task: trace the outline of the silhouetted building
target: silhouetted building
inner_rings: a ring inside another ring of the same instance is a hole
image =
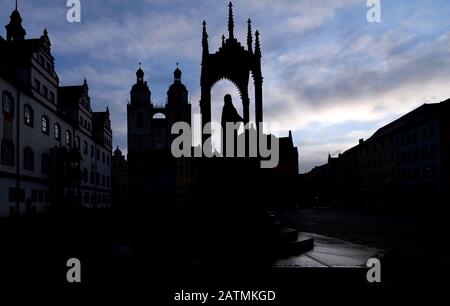
[[[176,160],[172,155],[171,150],[172,137],[171,128],[174,122],[182,122],[191,123],[191,106],[188,100],[188,92],[181,80],[182,73],[178,66],[174,72],[174,82],[170,87],[167,93],[167,103],[163,106],[156,106],[151,99],[151,92],[147,83],[144,79],[144,72],[140,66],[136,73],[137,79],[131,90],[131,100],[127,107],[128,123],[128,154],[130,205],[139,205],[143,201],[151,201],[165,203],[176,203],[177,186],[181,186],[182,182],[177,182],[177,173],[181,174],[186,172],[177,171],[177,164],[182,163],[184,168],[186,164]]]
[[[0,156],[0,216],[17,215],[42,211],[51,204],[82,207],[108,207],[110,203],[110,168],[111,148],[112,136],[108,112],[92,113],[87,82],[79,86],[60,87],[51,50],[51,45],[47,30],[38,39],[25,39],[25,31],[22,26],[20,13],[14,9],[10,22],[6,27],[7,32],[6,39],[0,36],[0,90],[2,94],[2,114],[0,120],[1,147]]]
[[[128,208],[128,190],[129,186],[128,181],[128,166],[127,161],[118,146],[114,153],[112,159],[112,207],[116,209]]]
[[[410,207],[440,207],[445,206],[449,203],[450,139],[450,123],[447,118],[450,113],[450,99],[441,103],[425,104],[391,123],[381,128],[371,137],[365,141],[360,140],[358,145],[341,154],[335,159],[330,159],[328,164],[314,169],[308,174],[309,182],[315,181],[314,193],[309,196],[322,198],[325,202],[336,201],[348,204],[393,207],[397,206]]]

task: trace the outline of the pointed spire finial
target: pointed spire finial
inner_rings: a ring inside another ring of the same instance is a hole
[[[229,35],[229,39],[234,39],[234,24],[233,9],[233,5],[231,1],[230,0],[229,7],[228,25]]]
[[[182,72],[179,68],[179,64],[177,61],[176,66],[177,66],[174,72],[174,81],[176,82],[180,82],[181,80]]]
[[[248,20],[248,27],[247,40],[248,50],[249,52],[253,52],[253,48],[252,43],[253,45],[252,31],[251,22],[252,24],[250,17]]]
[[[225,44],[225,35],[222,35],[222,46],[226,45]]]
[[[206,21],[204,20],[202,24],[203,26],[202,43],[202,44],[204,51],[209,52],[208,41],[208,36],[206,28]]]
[[[15,9],[17,12],[18,8],[18,0],[16,0],[15,3]]]
[[[259,35],[260,35],[258,30],[256,30],[255,35],[256,39],[255,40],[255,53],[256,55],[261,57],[261,51]]]

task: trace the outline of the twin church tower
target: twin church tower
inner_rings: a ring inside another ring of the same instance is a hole
[[[174,82],[170,87],[167,93],[167,104],[162,107],[153,104],[151,98],[151,92],[147,83],[144,79],[144,72],[140,66],[136,73],[137,79],[131,90],[131,101],[127,107],[128,123],[128,160],[131,203],[141,201],[138,199],[153,199],[160,196],[163,200],[180,193],[180,190],[188,190],[190,183],[194,184],[198,165],[191,159],[174,159],[170,152],[172,142],[171,127],[176,122],[186,122],[191,124],[191,106],[188,99],[188,91],[181,81],[182,72],[178,67],[174,72]],[[245,124],[254,121],[258,130],[263,122],[263,80],[261,66],[261,49],[258,30],[253,33],[250,18],[247,24],[247,43],[244,47],[236,38],[234,34],[234,25],[233,6],[230,1],[228,13],[228,38],[222,35],[222,43],[218,51],[210,54],[206,21],[203,22],[202,41],[201,95],[200,106],[203,128],[211,121],[211,91],[215,84],[223,79],[229,80],[237,87],[241,99],[243,114],[240,115]],[[298,174],[298,151],[293,144],[291,132],[288,137],[280,138],[280,168],[292,169],[294,175]],[[250,111],[250,101],[249,82],[253,79],[255,92],[252,98],[254,102],[254,115]],[[210,137],[209,133],[203,133],[203,143]],[[283,157],[287,157],[285,168]]]

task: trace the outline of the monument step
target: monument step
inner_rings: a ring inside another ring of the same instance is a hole
[[[279,237],[282,242],[294,242],[298,240],[298,231],[294,229],[286,227],[281,227],[279,231]]]
[[[314,249],[314,239],[312,238],[306,238],[298,236],[297,235],[297,239],[288,243],[280,243],[279,246],[279,250],[281,254],[290,256],[297,255],[310,251]]]

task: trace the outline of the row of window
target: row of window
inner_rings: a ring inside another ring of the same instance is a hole
[[[418,162],[420,160],[424,161],[436,158],[437,148],[436,149],[436,144],[432,143],[434,144],[426,145],[422,146],[421,150],[417,148],[403,152],[401,154],[401,162],[402,164],[406,164],[414,162]]]
[[[33,171],[35,170],[35,156],[34,151],[33,149],[29,147],[25,147],[23,150],[23,166],[24,170]],[[45,153],[41,155],[41,169],[40,169],[43,174],[49,174],[49,169],[50,163],[49,154]]]
[[[84,118],[80,114],[79,123],[79,124],[85,128],[89,131],[91,131],[91,125],[89,121]]]
[[[54,104],[56,100],[56,97],[54,92],[48,89],[48,87],[44,85],[41,86],[41,82],[37,79],[35,79],[34,82],[34,89],[43,96],[47,99]]]
[[[25,105],[24,112],[24,122],[27,126],[33,127],[34,121],[34,113],[32,107],[28,105]],[[41,131],[46,135],[50,135],[50,121],[47,115],[43,115],[41,119]],[[56,140],[61,140],[61,126],[55,122],[53,130],[53,135]],[[66,130],[65,135],[65,142],[68,147],[72,146],[72,134],[70,130]],[[104,152],[102,152],[102,162],[105,164],[110,165],[110,156]],[[80,139],[77,135],[74,139],[73,143],[76,149],[80,149]],[[88,155],[88,145],[87,141],[83,141],[83,146],[82,150],[85,155]],[[94,157],[95,152],[93,144],[91,147],[91,156]],[[100,160],[100,153],[98,148],[96,156],[97,160]]]
[[[403,180],[414,179],[422,178],[433,177],[437,175],[437,169],[435,165],[426,165],[428,166],[410,168],[408,169],[402,170],[401,175],[401,176]]]
[[[39,55],[39,62],[42,67],[50,73],[54,72],[53,71],[53,65],[48,61],[43,57],[45,56]]]
[[[401,144],[404,145],[411,144],[416,142],[420,140],[424,140],[430,137],[434,137],[435,135],[435,130],[434,126],[430,126],[427,128],[423,128],[420,133],[417,131],[412,132],[407,135],[402,135],[401,138]]]
[[[372,153],[376,153],[379,150],[383,150],[388,146],[392,147],[393,146],[395,145],[395,140],[393,136],[389,137],[389,140],[385,139],[382,139],[382,140],[372,144],[373,145],[365,144],[364,154],[367,155],[370,153],[370,146],[371,148]],[[361,157],[363,155],[363,151],[361,149],[360,154]]]
[[[30,201],[34,203],[49,203],[50,201],[50,194],[48,191],[38,190],[31,190],[31,196],[26,198],[25,193],[25,189],[9,188],[9,201],[10,203]]]
[[[35,155],[33,149],[30,147],[25,147],[23,151],[23,166],[24,170],[33,171],[35,170]],[[95,172],[91,171],[90,183],[109,188],[111,183],[110,182],[110,177],[102,174],[100,183],[100,175],[97,171],[94,178],[94,173]],[[41,155],[41,172],[44,174],[49,174],[49,155],[45,153]],[[84,168],[83,173],[83,180],[86,184],[88,181],[88,170]]]
[[[85,168],[83,171],[82,179],[84,183],[88,183],[89,180],[90,184],[100,186],[109,188],[111,184],[111,181],[109,176],[105,176],[105,175],[100,176],[100,173],[92,171],[91,169],[90,176],[90,181],[89,179],[88,170]]]
[[[394,180],[396,176],[396,171],[393,169],[389,171],[388,170],[371,173],[368,174],[360,177],[360,182],[363,184],[380,183],[385,182],[389,180]]]
[[[107,204],[111,203],[111,195],[103,194],[97,194],[97,196],[93,193],[85,192],[84,194],[83,201],[84,203],[101,204]]]
[[[391,152],[390,157],[389,159],[387,154],[386,154],[377,158],[367,160],[367,167],[368,169],[375,168],[385,165],[390,161],[391,162],[395,162],[395,154]],[[364,169],[365,164],[364,163],[361,165],[361,169]]]

